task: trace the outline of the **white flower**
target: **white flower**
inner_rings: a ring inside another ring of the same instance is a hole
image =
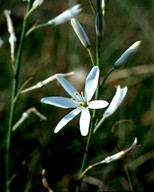
[[[54,131],[56,133],[60,130],[70,121],[76,116],[80,113],[81,113],[80,120],[79,125],[80,123],[80,131],[82,136],[86,136],[88,134],[90,121],[90,114],[89,109],[98,109],[106,107],[108,104],[108,102],[103,100],[91,101],[92,98],[96,90],[98,82],[99,74],[99,69],[97,66],[93,67],[86,79],[85,87],[85,91],[80,94],[65,78],[60,75],[57,75],[57,79],[66,91],[72,98],[60,97],[49,97],[41,99],[41,102],[63,108],[76,108],[73,110],[63,118],[61,120],[56,127]]]
[[[119,86],[118,84],[116,92],[109,106],[104,113],[103,116],[107,116],[107,117],[112,115],[117,109],[120,105],[124,99],[126,95],[128,89],[126,85],[124,88],[120,88],[120,84]]]
[[[80,4],[78,4],[72,7],[73,8],[68,9],[53,19],[49,21],[48,20],[48,24],[51,24],[53,26],[59,25],[70,20],[72,18],[76,17],[81,13],[82,9],[80,6]]]
[[[124,65],[137,51],[140,46],[141,42],[142,41],[138,41],[136,42],[132,45],[121,55],[119,59],[115,62],[114,67],[117,69]]]

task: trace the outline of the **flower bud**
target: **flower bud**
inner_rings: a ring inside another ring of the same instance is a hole
[[[10,15],[11,13],[11,11],[9,10],[4,10],[4,13],[6,17],[8,29],[8,31],[10,35],[9,40],[11,52],[11,58],[13,63],[14,61],[14,57],[15,53],[14,55],[15,49],[15,44],[17,40],[15,35],[14,30],[13,23]]]
[[[36,0],[32,3],[34,4],[32,5],[35,10],[38,6],[41,6],[44,1],[45,0]]]
[[[106,0],[102,0],[102,2],[101,7],[103,11],[106,7]]]
[[[48,20],[48,24],[51,24],[53,26],[59,25],[70,20],[72,18],[76,17],[81,14],[82,9],[78,3],[77,5],[76,5],[69,9],[65,11],[53,19],[49,21]]]
[[[136,147],[137,143],[137,139],[136,137],[133,143],[130,147],[125,150],[119,152],[111,156],[109,156],[102,161],[102,163],[109,163],[116,160],[120,159],[127,154],[129,153],[127,152],[129,152],[134,148]]]
[[[103,12],[98,12],[96,16],[95,25],[96,30],[96,34],[99,38],[103,38],[104,34],[104,17],[102,13]]]
[[[77,19],[73,18],[71,20],[71,24],[76,34],[85,48],[89,48],[90,46],[90,42],[83,28],[80,23],[79,23]]]
[[[125,86],[124,88],[120,88],[120,84],[119,86],[118,84],[116,92],[109,106],[104,113],[103,116],[109,117],[110,116],[115,112],[120,105],[124,99],[126,95],[128,88]]]
[[[125,64],[137,51],[141,43],[141,41],[138,41],[136,42],[125,51],[121,56],[114,64],[114,68],[118,69],[119,68]]]

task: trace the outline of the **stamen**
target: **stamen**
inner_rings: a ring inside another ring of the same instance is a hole
[[[78,95],[77,91],[76,93],[75,91],[75,95]]]
[[[87,100],[87,103],[91,101],[89,100]]]
[[[79,105],[74,105],[77,107],[79,107]]]
[[[81,92],[81,96],[84,96],[84,92],[82,90]]]
[[[80,107],[84,106],[80,103],[79,106]]]
[[[71,100],[75,100],[72,96]]]

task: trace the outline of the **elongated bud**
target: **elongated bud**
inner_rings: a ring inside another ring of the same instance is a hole
[[[140,46],[141,42],[142,41],[138,41],[136,42],[126,50],[116,62],[115,61],[114,68],[116,68],[117,69],[124,65],[137,51]]]
[[[102,13],[103,12],[98,12],[96,16],[95,25],[96,30],[96,34],[99,38],[103,38],[104,34],[104,17]]]
[[[80,4],[78,4],[69,9],[65,11],[53,19],[49,21],[48,20],[48,24],[51,24],[53,26],[59,25],[70,20],[72,18],[76,17],[81,14],[82,8],[81,9]]]
[[[137,139],[136,137],[133,143],[130,147],[125,150],[119,152],[111,156],[109,156],[102,161],[102,163],[109,163],[116,160],[120,159],[126,155],[127,153],[128,155],[128,151],[129,152],[136,147],[137,143]]]
[[[11,57],[13,63],[14,61],[14,56],[15,48],[15,44],[17,40],[14,32],[14,29],[12,20],[10,16],[11,12],[10,10],[4,10],[4,14],[6,17],[8,29],[8,31],[10,35],[9,40],[11,52]]]
[[[90,42],[83,28],[80,23],[79,23],[77,19],[73,18],[71,20],[71,24],[76,34],[80,40],[82,44],[85,48],[89,48],[90,46]]]
[[[101,7],[103,11],[106,7],[106,2],[107,1],[103,0],[102,1]]]

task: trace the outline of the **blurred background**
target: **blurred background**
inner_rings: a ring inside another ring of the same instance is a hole
[[[106,157],[129,147],[137,136],[139,147],[130,153],[124,158],[107,165],[96,167],[87,173],[83,180],[81,191],[130,191],[130,188],[126,172],[128,170],[134,191],[145,191],[154,188],[154,129],[153,125],[154,121],[153,117],[154,103],[154,73],[153,56],[154,50],[152,5],[152,0],[124,0],[110,0],[106,10],[105,23],[105,32],[102,44],[101,67],[101,81],[106,73],[125,50],[135,42],[141,39],[142,43],[139,50],[127,64],[122,68],[112,73],[108,79],[100,98],[110,102],[116,90],[115,85],[128,86],[128,92],[124,101],[118,110],[108,119],[101,126],[94,136],[90,151],[89,160],[89,164],[102,160]],[[48,191],[43,186],[41,173],[42,169],[46,169],[46,177],[51,188],[55,191],[75,191],[76,186],[79,173],[87,140],[87,137],[82,137],[80,133],[78,123],[79,117],[77,117],[66,126],[58,133],[54,134],[53,130],[62,117],[67,114],[70,110],[57,108],[40,102],[41,98],[49,96],[68,96],[62,87],[55,80],[42,88],[22,94],[18,100],[15,112],[15,122],[19,120],[23,112],[34,106],[41,113],[47,117],[46,121],[41,121],[39,117],[32,113],[12,134],[11,147],[11,166],[10,173],[13,178],[10,187],[12,192],[21,192]],[[87,52],[81,44],[69,23],[66,23],[56,27],[46,27],[35,31],[25,40],[21,66],[19,87],[20,87],[30,78],[32,78],[26,87],[27,88],[48,77],[57,73],[76,72],[73,76],[67,78],[79,91],[83,91],[85,79],[92,67],[90,59]],[[0,0],[0,38],[4,41],[0,49],[0,147],[0,181],[1,179],[0,191],[4,191],[5,175],[5,149],[10,105],[12,81],[12,75],[10,57],[10,47],[8,41],[9,35],[7,29],[6,19],[3,13],[4,9],[10,9],[15,29],[18,44],[22,27],[23,16],[25,12],[26,3],[20,0]],[[77,18],[85,30],[90,40],[93,54],[95,55],[96,38],[95,33],[95,17],[90,7],[88,0],[81,1],[65,0],[47,0],[30,16],[29,23],[29,27],[36,23],[43,23],[53,18],[76,3],[80,3],[83,8],[83,13]],[[98,111],[98,117],[101,117],[104,109]],[[97,6],[95,0],[93,5]]]

